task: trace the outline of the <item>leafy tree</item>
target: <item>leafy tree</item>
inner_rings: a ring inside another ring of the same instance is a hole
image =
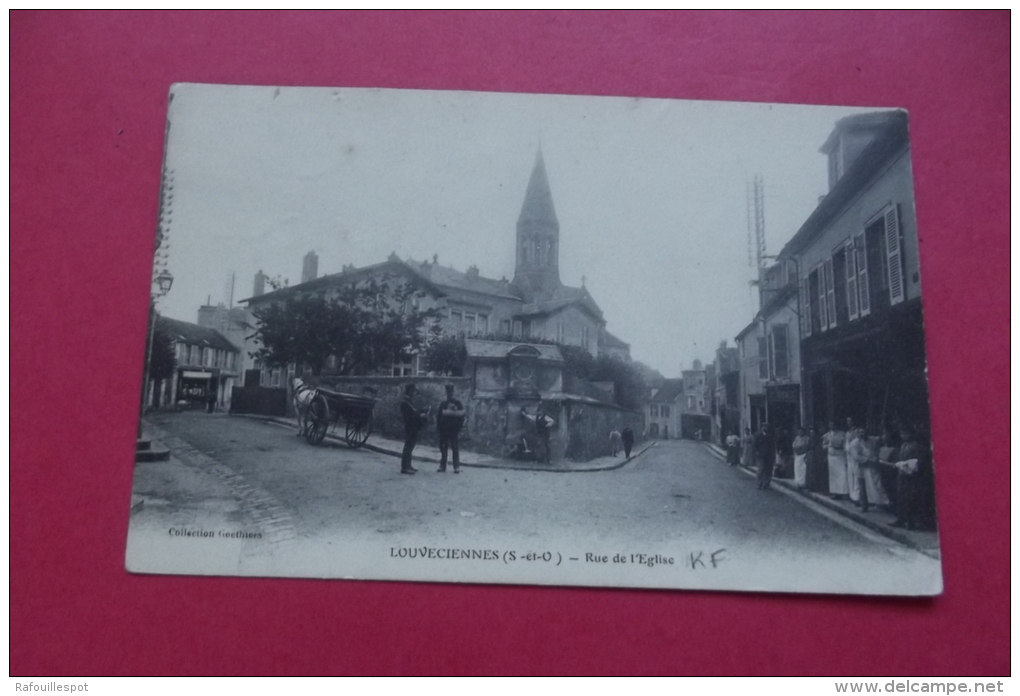
[[[618,405],[629,410],[638,410],[641,405],[646,386],[641,370],[633,364],[609,355],[601,355],[596,358],[583,348],[572,345],[559,345],[564,361],[564,372],[576,378],[592,382],[610,381],[614,383],[615,399]]]
[[[157,380],[170,379],[177,367],[173,338],[158,322],[153,331],[149,372],[150,379]]]
[[[424,355],[426,363],[426,369],[431,372],[453,376],[462,376],[463,368],[467,355],[466,349],[463,338],[459,336],[445,336],[431,343],[426,350]]]
[[[336,357],[338,374],[362,374],[371,372],[401,356],[424,349],[438,335],[438,310],[420,310],[417,303],[426,295],[409,282],[394,282],[396,278],[386,277],[346,285],[332,289],[327,296],[302,293],[284,294],[281,298],[254,308],[252,312],[256,320],[255,338],[262,346],[252,355],[274,367],[283,367],[291,363],[310,368],[314,375],[322,374],[330,357]]]
[[[591,375],[595,364],[595,360],[588,350],[575,345],[561,344],[559,348],[564,361],[564,369],[565,373],[571,376],[582,379],[591,379]]]
[[[641,377],[646,387],[662,383],[666,378],[657,370],[640,361],[635,360],[630,363]]]
[[[641,406],[646,386],[639,371],[632,365],[618,358],[605,355],[600,355],[594,362],[594,366],[590,378],[594,381],[612,381],[615,386],[616,401],[620,406],[629,410],[638,410]]]

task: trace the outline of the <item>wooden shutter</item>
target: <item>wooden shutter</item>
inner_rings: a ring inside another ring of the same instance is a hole
[[[905,300],[905,285],[903,275],[903,257],[899,229],[897,211],[895,206],[890,206],[884,214],[885,226],[885,233],[890,299],[890,304],[895,305]]]
[[[811,336],[811,327],[810,288],[809,278],[804,278],[799,287],[800,317],[800,322],[801,336],[806,337]]]
[[[825,292],[827,304],[826,305],[826,310],[829,328],[835,328],[837,323],[836,310],[834,281],[833,260],[830,258],[824,262]]]
[[[819,307],[820,323],[819,321],[820,331],[825,331],[828,327],[827,299],[824,266],[820,266],[817,270]]]
[[[774,368],[773,373],[774,378],[787,378],[790,376],[788,336],[788,328],[786,324],[776,324],[772,330],[772,339],[773,343],[772,347]]]
[[[768,333],[768,375],[769,379],[776,379],[776,363],[775,338],[774,329]]]
[[[866,234],[862,232],[856,236],[855,241],[856,263],[858,276],[857,285],[859,304],[859,315],[861,318],[870,314],[870,286],[868,276],[867,254],[866,243]]]
[[[856,260],[856,249],[852,242],[846,248],[846,271],[847,299],[848,317],[850,321],[857,319],[859,315],[858,290]]]

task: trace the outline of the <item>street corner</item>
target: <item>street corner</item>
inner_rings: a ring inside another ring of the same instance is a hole
[[[215,477],[183,462],[172,456],[165,461],[139,463],[135,465],[131,502],[131,524],[146,527],[158,527],[216,521],[236,521],[240,513],[240,508],[229,488]]]

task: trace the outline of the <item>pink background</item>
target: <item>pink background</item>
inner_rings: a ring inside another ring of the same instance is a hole
[[[401,673],[1004,674],[1009,672],[1009,139],[1009,13],[491,14],[210,14],[176,13],[83,14],[11,13],[11,567],[11,674]],[[396,87],[906,107],[910,112],[923,274],[946,593],[933,601],[828,597],[360,582],[130,576],[123,569],[133,452],[168,86],[177,81],[248,84]]]

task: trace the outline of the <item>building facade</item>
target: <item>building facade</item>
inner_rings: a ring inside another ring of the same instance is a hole
[[[682,397],[679,402],[680,410],[680,436],[689,439],[708,440],[711,435],[711,390],[709,386],[709,372],[699,360],[694,360],[691,369],[681,371],[683,388]]]
[[[740,364],[738,348],[729,347],[724,340],[716,351],[714,363],[714,381],[712,385],[712,441],[722,446],[727,435],[734,434],[740,435]]]
[[[680,439],[682,435],[681,428],[681,415],[683,410],[684,390],[684,379],[665,379],[661,385],[652,389],[648,402],[644,405],[645,417],[645,436],[654,439]]]
[[[798,271],[804,420],[820,430],[830,421],[844,423],[847,417],[877,433],[883,429],[907,425],[928,433],[929,422],[918,244],[906,113],[883,112],[845,118],[838,123],[821,151],[829,158],[830,191],[780,254],[795,261]]]
[[[157,320],[157,328],[172,337],[177,366],[170,380],[161,380],[151,385],[149,406],[161,408],[172,406],[191,408],[206,407],[210,399],[214,399],[218,408],[229,409],[232,388],[240,384],[242,364],[239,349],[216,329],[159,316]]]

